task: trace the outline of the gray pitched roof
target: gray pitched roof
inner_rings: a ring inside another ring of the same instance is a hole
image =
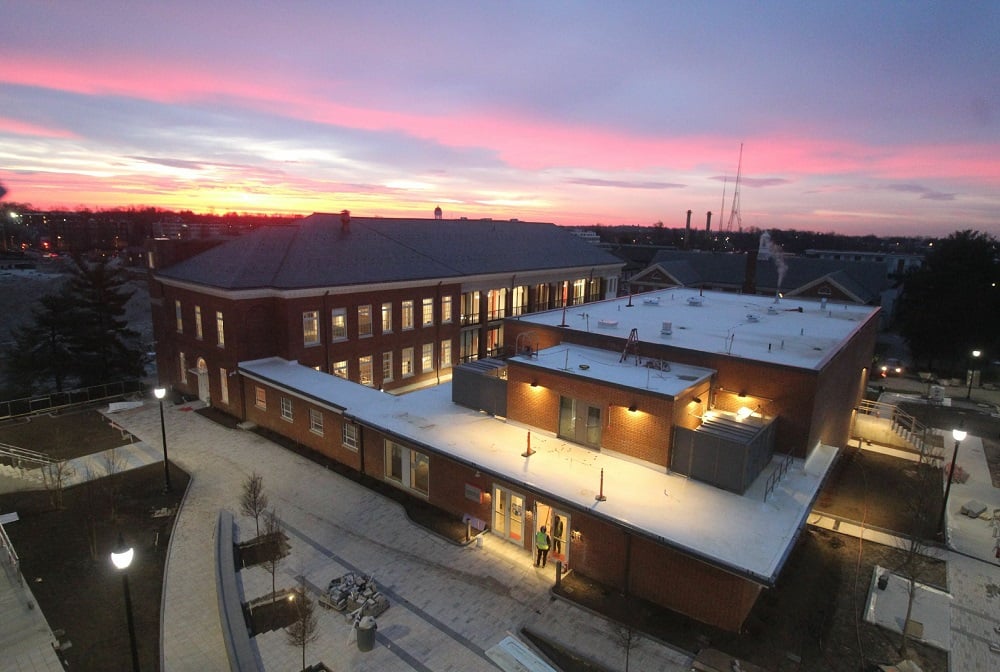
[[[622,266],[620,259],[553,224],[483,220],[394,219],[351,217],[348,231],[342,230],[340,214],[314,214],[292,225],[264,227],[160,271],[158,276],[227,289],[277,288],[292,289],[460,277],[474,275],[577,267]]]
[[[786,268],[779,287],[778,278],[778,266],[774,260],[757,259],[755,283],[758,289],[789,291],[808,285],[821,278],[828,277],[867,303],[878,299],[881,291],[889,286],[885,266],[875,263],[796,257],[789,256],[784,258]],[[656,264],[670,273],[686,286],[695,286],[703,284],[740,287],[743,283],[746,272],[747,254],[711,253],[671,250],[662,250],[654,257],[651,267]]]

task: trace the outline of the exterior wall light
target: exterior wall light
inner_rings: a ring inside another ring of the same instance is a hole
[[[634,414],[637,410],[637,405],[634,403],[628,407],[628,411]]]
[[[741,419],[746,419],[752,415],[752,410],[745,406],[738,409],[737,414]]]

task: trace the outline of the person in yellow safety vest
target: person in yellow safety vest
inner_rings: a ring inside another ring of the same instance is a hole
[[[545,567],[551,540],[549,536],[546,532],[546,526],[541,526],[535,537],[536,553],[535,566]]]

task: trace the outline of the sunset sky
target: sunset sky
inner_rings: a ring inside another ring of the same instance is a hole
[[[1000,234],[1000,2],[682,2],[565,2],[554,0],[526,2],[357,2],[325,0],[157,2],[0,0],[0,179],[9,200],[44,208],[147,206],[210,212],[299,213],[350,211],[363,216],[429,216],[439,204],[447,217],[517,218],[571,225],[628,224],[683,226],[688,208],[700,227],[711,209],[714,228],[728,226],[741,143],[743,155],[739,210],[743,227],[886,235],[944,235],[962,228]]]

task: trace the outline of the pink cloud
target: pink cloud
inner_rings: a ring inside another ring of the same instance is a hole
[[[25,136],[32,136],[50,138],[73,138],[77,137],[75,134],[65,129],[58,129],[25,122],[18,120],[0,117],[0,133]]]

